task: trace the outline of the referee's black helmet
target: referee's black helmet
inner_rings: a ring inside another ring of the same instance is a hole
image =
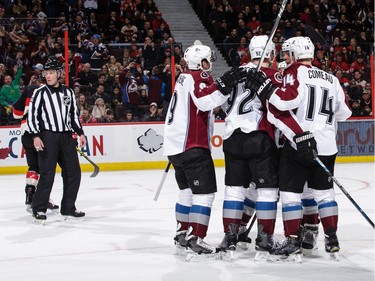
[[[56,56],[51,56],[51,58],[50,56],[44,66],[44,70],[61,70],[62,68],[62,67],[58,60]]]

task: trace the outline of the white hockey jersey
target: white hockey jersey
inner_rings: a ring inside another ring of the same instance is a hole
[[[267,131],[272,138],[274,138],[274,128],[268,121],[266,117],[266,108],[254,92],[253,94],[249,89],[245,89],[245,82],[244,82],[237,85],[234,89],[230,97],[222,107],[226,113],[225,124],[225,131],[223,139],[228,139],[236,129],[240,129],[243,133],[249,133],[253,131],[262,130]],[[282,80],[281,72],[268,68],[262,68],[262,71],[265,72],[266,76],[270,78],[274,84],[281,86]],[[240,67],[249,68],[256,68],[257,66],[252,62]]]
[[[337,131],[337,122],[345,120],[351,116],[351,111],[345,100],[345,95],[338,79],[334,76],[322,70],[315,67],[303,65],[297,62],[295,62],[284,71],[283,87],[277,89],[269,99],[269,103],[282,111],[293,110],[303,130],[312,132],[317,142],[318,155],[332,155],[337,153],[336,135]],[[293,136],[287,134],[287,139],[293,139]]]
[[[209,73],[201,71],[192,71],[188,70],[180,75],[176,82],[173,95],[167,112],[164,129],[164,135],[163,154],[168,156],[178,154],[195,147],[211,149],[211,141],[213,130],[214,119],[212,110],[216,107],[222,105],[228,97],[223,95],[217,89],[212,77]]]

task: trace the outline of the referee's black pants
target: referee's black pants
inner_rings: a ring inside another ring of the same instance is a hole
[[[39,155],[38,159],[40,176],[37,188],[32,204],[33,211],[41,211],[46,212],[47,206],[54,181],[57,163],[59,163],[62,170],[63,184],[63,195],[60,210],[61,214],[68,214],[74,212],[76,209],[75,204],[81,180],[81,172],[78,157],[76,150],[76,142],[72,137],[72,133],[60,133],[48,131],[42,131],[40,136],[44,144],[44,148],[43,151],[39,151]]]

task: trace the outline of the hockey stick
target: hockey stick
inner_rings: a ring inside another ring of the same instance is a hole
[[[273,26],[269,37],[267,41],[266,45],[263,51],[259,62],[257,66],[257,71],[259,71],[263,62],[267,51],[269,46],[271,43],[275,33],[280,21],[288,0],[283,0],[278,14],[276,18]],[[292,0],[291,1],[292,3]]]
[[[340,183],[332,174],[324,164],[318,157],[315,157],[315,161],[321,166],[326,173],[335,183],[341,190],[345,195],[353,204],[356,208],[373,228],[375,228],[374,224],[370,218],[367,215],[360,207],[356,202],[344,188]]]
[[[94,172],[89,176],[92,177],[96,177],[99,172],[99,168],[88,156],[77,147],[76,148],[77,152],[82,156],[89,162],[94,166]]]
[[[157,201],[159,196],[165,180],[171,165],[171,162],[168,162],[168,163],[163,174],[161,181],[157,190],[154,197],[154,201]]]

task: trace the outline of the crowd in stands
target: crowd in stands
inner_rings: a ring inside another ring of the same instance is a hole
[[[57,56],[62,64],[69,66],[69,85],[74,89],[83,123],[153,121],[163,121],[172,94],[171,55],[175,56],[176,76],[186,69],[182,46],[175,42],[168,24],[153,0],[104,0],[0,1],[0,125],[17,124],[11,115],[13,101],[28,84],[43,83],[42,70],[49,56]],[[303,35],[306,23],[318,29],[327,38],[327,45],[317,45],[314,65],[335,74],[340,79],[353,108],[353,115],[358,116],[372,115],[372,98],[369,67],[369,55],[373,50],[374,33],[373,0],[354,1],[350,0],[294,0],[292,4],[288,4],[273,40],[277,46],[278,59],[282,41],[293,36]],[[249,61],[248,44],[252,36],[269,33],[272,27],[272,21],[278,13],[280,2],[269,0],[258,1],[222,0],[190,0],[193,6],[229,63],[235,67]],[[69,48],[67,62],[64,58],[64,36],[67,29],[69,37]],[[218,120],[223,118],[221,110],[215,113]]]
[[[296,36],[306,36],[306,26],[310,26],[320,33],[327,43],[323,44],[316,41],[315,57],[313,65],[335,75],[339,78],[353,110],[353,116],[372,116],[372,104],[371,79],[369,57],[374,51],[374,0],[295,0],[287,4],[273,38],[276,48],[276,58],[279,63],[281,59],[280,52],[282,43],[287,39]],[[257,35],[270,34],[282,1],[264,0],[224,0],[220,1],[210,0],[190,0],[197,13],[209,31],[216,44],[226,58],[228,63],[234,67],[249,62],[250,55],[247,47],[252,37]]]
[[[182,46],[174,42],[167,22],[163,19],[162,14],[157,8],[153,0],[121,0],[35,1],[16,0],[18,1],[0,1],[0,88],[9,91],[11,86],[15,96],[19,95],[27,85],[43,82],[42,69],[50,55],[57,56],[62,65],[69,64],[69,86],[74,89],[80,110],[82,123],[105,122],[163,121],[171,96],[172,89],[171,76],[171,53],[175,54],[176,74],[182,72],[186,66],[183,56]],[[0,125],[17,124],[17,120],[12,119],[12,100],[0,91],[1,116]],[[68,30],[69,49],[67,62],[65,61],[64,42],[65,30]],[[65,76],[61,79],[65,84]],[[21,75],[16,78],[16,72]]]

